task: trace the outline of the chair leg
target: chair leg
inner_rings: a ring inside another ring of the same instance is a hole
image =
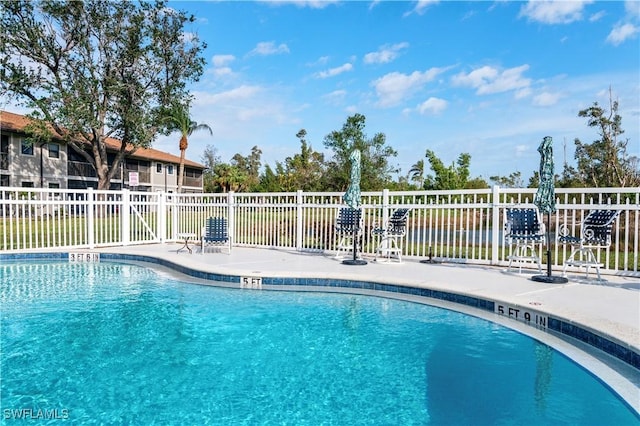
[[[391,261],[391,254],[394,253],[398,253],[398,259],[400,259],[400,253],[398,250],[398,241],[394,238],[389,238],[389,251],[387,254],[387,258],[390,263]]]
[[[376,251],[375,259],[377,260],[380,254],[385,258],[385,263],[390,263],[393,254],[397,255],[399,263],[401,263],[401,249],[397,241],[397,237],[393,236],[383,236],[375,251]]]
[[[337,246],[336,255],[333,257],[336,259],[340,259],[343,257],[342,252],[343,252],[348,255],[349,253],[353,248],[353,238],[350,236],[344,235],[342,236],[341,236]]]
[[[586,276],[588,279],[589,266],[594,266],[596,270],[597,274],[598,280],[601,280],[600,269],[600,264],[597,259],[595,255],[591,249],[586,249],[589,265],[588,263],[587,270],[587,276]]]
[[[566,276],[566,270],[569,265],[573,265],[579,267],[585,267],[586,271],[585,279],[589,277],[590,267],[595,267],[598,279],[601,280],[600,265],[595,254],[590,248],[579,247],[573,249],[568,259],[564,263],[563,276]],[[578,254],[582,260],[578,261],[577,262],[575,258]]]
[[[522,265],[523,261],[528,261],[536,263],[538,267],[539,273],[542,273],[541,259],[536,253],[536,243],[529,243],[525,241],[517,241],[512,249],[510,255],[508,256],[509,262],[507,271],[511,271],[513,261],[515,260],[518,262],[519,274],[523,273],[522,272]]]
[[[566,277],[566,272],[567,268],[575,259],[576,254],[581,250],[578,248],[572,248],[572,250],[569,257],[564,261],[563,272],[563,277]]]

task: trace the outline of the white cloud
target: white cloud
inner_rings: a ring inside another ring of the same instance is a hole
[[[261,93],[264,90],[259,86],[244,85],[228,91],[219,93],[201,92],[194,92],[194,105],[197,106],[220,105],[225,105],[236,101],[249,99]]]
[[[625,10],[628,16],[633,19],[639,19],[640,17],[640,3],[636,0],[627,0],[625,3]]]
[[[428,114],[437,114],[443,111],[447,108],[448,104],[447,100],[431,97],[417,107],[418,112],[425,115]]]
[[[313,9],[322,9],[332,4],[335,4],[339,2],[339,0],[258,0],[261,2],[276,6],[281,5],[294,5],[298,7],[303,8],[307,7]]]
[[[553,105],[557,103],[562,96],[558,93],[543,92],[542,94],[536,95],[533,99],[533,105],[538,106],[549,106]]]
[[[315,62],[307,63],[306,66],[312,67],[320,65],[326,65],[329,61],[330,57],[328,56],[321,56],[323,57],[319,57]]]
[[[263,56],[272,55],[276,54],[289,53],[289,47],[285,44],[281,44],[276,46],[275,42],[270,41],[268,42],[259,42],[256,46],[250,53],[250,55],[259,55]]]
[[[227,65],[232,62],[236,59],[234,55],[230,55],[228,54],[226,55],[214,55],[212,58],[212,62],[215,67],[222,67]]]
[[[336,90],[332,92],[322,96],[322,98],[331,104],[339,104],[345,99],[347,92],[346,90]]]
[[[428,7],[431,5],[439,3],[439,0],[417,0],[416,5],[411,11],[404,14],[405,17],[413,13],[415,13],[419,15],[423,15]]]
[[[359,108],[357,106],[353,105],[346,107],[345,110],[346,112],[350,114],[354,114],[358,112],[359,110]]]
[[[381,46],[379,50],[375,52],[371,52],[366,54],[363,59],[365,64],[386,63],[390,62],[396,59],[399,55],[401,50],[408,48],[409,44],[410,43],[404,42],[392,45],[388,45]]]
[[[337,67],[324,71],[319,72],[315,74],[316,77],[322,79],[335,76],[340,74],[346,72],[353,70],[353,65],[350,63],[346,63],[341,66]]]
[[[603,18],[606,14],[606,12],[602,11],[601,11],[594,14],[589,17],[589,22],[596,22]]]
[[[573,1],[551,0],[530,0],[526,5],[522,6],[519,17],[525,17],[530,20],[548,24],[565,24],[581,20],[584,7],[593,1]]]
[[[614,45],[615,46],[619,45],[628,39],[633,38],[637,35],[640,31],[639,27],[634,25],[630,23],[624,24],[617,24],[612,30],[607,37],[606,41]]]
[[[432,68],[424,72],[415,71],[409,75],[396,72],[390,73],[372,82],[373,85],[379,98],[377,105],[381,107],[390,107],[398,104],[411,93],[415,92],[427,83],[435,79],[440,74],[446,70],[446,68]]]
[[[500,93],[508,91],[528,88],[531,84],[531,80],[522,76],[523,72],[529,69],[529,65],[524,65],[500,71],[494,67],[486,66],[477,69],[467,74],[461,73],[453,77],[452,81],[454,85],[463,86],[469,86],[475,88],[478,95]]]
[[[528,145],[518,144],[520,145],[516,145],[515,149],[516,157],[520,157],[526,154],[530,151],[530,146]]]
[[[220,77],[233,75],[233,70],[229,67],[216,67],[211,70],[211,73],[216,77]]]
[[[522,99],[528,97],[532,94],[532,91],[530,87],[526,87],[521,89],[516,90],[515,94],[514,95],[515,99]]]

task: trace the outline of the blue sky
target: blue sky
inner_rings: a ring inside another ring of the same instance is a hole
[[[192,87],[195,97],[193,119],[209,124],[215,133],[202,132],[191,135],[187,157],[200,162],[205,147],[213,144],[222,161],[228,162],[236,152],[246,156],[256,144],[262,151],[263,164],[272,165],[301,150],[296,134],[303,127],[314,150],[325,152],[323,138],[333,130],[340,130],[348,117],[356,112],[366,116],[366,134],[385,133],[388,144],[398,151],[398,156],[389,160],[405,175],[429,148],[448,165],[464,152],[471,154],[471,176],[505,176],[519,170],[526,182],[540,164],[537,148],[545,135],[553,136],[556,165],[573,161],[575,137],[590,143],[599,136],[577,113],[596,101],[607,107],[609,86],[619,101],[630,154],[640,155],[640,2],[540,1],[525,2],[381,1],[271,1],[267,2],[229,1],[171,1],[168,6],[194,13],[198,19],[190,29],[208,44],[204,77]],[[177,153],[178,136],[159,139],[153,147]]]
[[[207,43],[205,73],[191,88],[195,98],[191,116],[198,122],[209,124],[214,131],[192,134],[186,157],[200,162],[206,145],[213,145],[222,161],[228,162],[234,154],[248,155],[254,145],[262,149],[262,163],[272,165],[301,151],[296,133],[303,127],[314,150],[324,152],[323,138],[333,130],[340,130],[348,116],[358,113],[366,116],[366,134],[385,133],[387,144],[398,150],[398,156],[389,160],[405,175],[429,148],[448,165],[464,152],[471,154],[471,175],[485,178],[520,171],[526,182],[539,165],[538,147],[544,136],[553,136],[556,164],[573,163],[575,137],[590,143],[599,136],[577,112],[597,102],[609,107],[609,86],[619,103],[629,154],[640,156],[640,1],[473,1],[311,1],[169,1],[169,7],[193,13],[198,20],[187,28]],[[158,138],[153,147],[178,154],[178,135]]]

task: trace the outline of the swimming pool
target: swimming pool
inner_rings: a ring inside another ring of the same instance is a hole
[[[358,295],[234,290],[181,282],[151,269],[124,263],[71,264],[62,262],[38,262],[30,264],[8,263],[0,267],[2,314],[1,330],[2,414],[5,420],[36,415],[64,417],[76,423],[191,424],[529,424],[637,424],[639,418],[613,392],[585,370],[542,343],[488,321],[439,308],[390,299]]]

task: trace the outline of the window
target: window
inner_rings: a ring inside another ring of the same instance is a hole
[[[170,175],[174,174],[173,173],[174,168],[172,164],[170,164],[166,166],[167,168],[167,173]]]
[[[9,135],[2,134],[0,142],[0,169],[8,170],[9,166]]]
[[[60,145],[56,143],[50,143],[48,144],[49,158],[60,158]]]
[[[0,186],[10,186],[10,179],[9,175],[0,175]]]
[[[30,181],[22,181],[21,184],[22,188],[23,187],[33,188],[34,187],[34,183]]]
[[[185,168],[185,176],[192,178],[200,178],[202,174],[201,170],[189,168]]]
[[[161,163],[157,163],[156,166],[156,172],[160,174],[161,172],[162,174],[162,165]]]
[[[49,188],[54,189],[58,189],[60,188],[60,184],[58,183],[50,182],[48,185]]]
[[[34,148],[32,143],[28,143],[26,140],[22,140],[21,143],[21,151],[22,155],[26,155],[33,156],[34,154]]]

